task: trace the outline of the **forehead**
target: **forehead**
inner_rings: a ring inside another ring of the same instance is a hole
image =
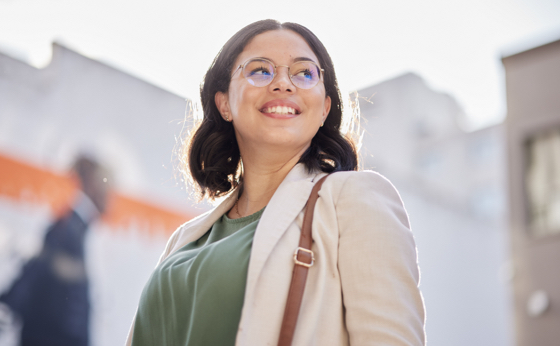
[[[314,62],[319,63],[318,59],[303,37],[291,30],[275,30],[265,32],[256,36],[250,41],[242,52],[238,57],[236,61],[236,66],[251,58],[260,57],[268,58],[276,64],[287,64],[292,62],[295,58],[304,57],[312,59]]]

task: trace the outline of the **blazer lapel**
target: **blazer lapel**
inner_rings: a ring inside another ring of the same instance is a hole
[[[261,217],[256,230],[253,241],[247,279],[246,296],[250,296],[266,261],[277,243],[289,226],[303,209],[307,201],[313,187],[313,181],[316,174],[308,174],[303,164],[297,164],[289,173],[273,195]]]
[[[232,208],[237,199],[238,189],[236,189],[228,196],[216,207],[210,211],[188,222],[185,226],[181,226],[180,229],[177,241],[170,250],[167,255],[172,253],[189,243],[198,239],[204,235],[220,217]]]

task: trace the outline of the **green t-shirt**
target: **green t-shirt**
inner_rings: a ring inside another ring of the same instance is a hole
[[[172,345],[176,346],[211,345],[234,345],[242,310],[248,266],[254,233],[263,210],[240,219],[231,219],[224,215],[218,220],[206,234],[196,241],[186,245],[165,259],[154,271],[142,292],[136,317],[132,342],[132,346]]]

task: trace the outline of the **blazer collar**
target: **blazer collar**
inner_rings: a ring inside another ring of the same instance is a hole
[[[173,246],[167,254],[168,255],[174,252],[189,243],[197,240],[203,236],[213,225],[218,219],[233,207],[237,199],[238,193],[238,189],[235,189],[232,193],[225,198],[218,206],[211,210],[196,217],[180,227],[177,243],[173,245]]]
[[[254,288],[266,261],[279,240],[288,228],[305,206],[315,182],[316,178],[319,174],[315,173],[309,174],[305,165],[300,163],[295,166],[289,173],[280,185],[269,202],[259,221],[254,237],[248,271],[246,291],[246,296],[252,294]]]

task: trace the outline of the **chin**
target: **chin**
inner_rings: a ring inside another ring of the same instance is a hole
[[[291,151],[292,150],[299,150],[303,147],[307,147],[310,145],[311,139],[307,141],[302,141],[302,137],[297,135],[285,135],[273,134],[267,135],[263,133],[265,135],[260,138],[258,146],[260,147],[265,146],[270,146],[275,149],[280,148]]]

